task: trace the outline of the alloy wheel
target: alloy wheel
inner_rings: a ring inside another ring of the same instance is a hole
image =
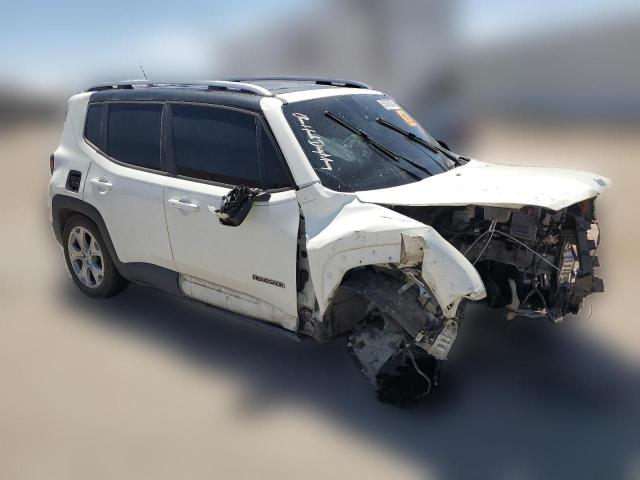
[[[71,265],[76,276],[81,283],[87,287],[94,289],[100,287],[104,278],[104,261],[101,247],[92,233],[82,226],[77,226],[71,230],[68,241],[68,254]]]

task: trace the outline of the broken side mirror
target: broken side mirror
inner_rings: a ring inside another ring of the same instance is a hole
[[[215,213],[221,224],[229,226],[238,226],[242,224],[251,209],[254,201],[268,201],[270,197],[270,193],[264,192],[257,188],[252,188],[241,185],[233,188],[228,194],[224,196],[220,207]]]

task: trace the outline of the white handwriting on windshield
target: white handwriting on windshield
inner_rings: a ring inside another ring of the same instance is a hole
[[[324,148],[324,143],[316,132],[308,122],[310,121],[309,117],[301,113],[293,113],[293,116],[298,120],[301,130],[305,132],[307,136],[307,141],[313,148],[312,152],[318,155],[320,159],[325,165],[320,169],[327,170],[332,170],[331,162],[333,162],[331,155],[326,152]]]

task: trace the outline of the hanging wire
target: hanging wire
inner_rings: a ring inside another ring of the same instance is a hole
[[[555,266],[554,264],[550,262],[537,252],[532,249],[525,244],[514,237],[510,235],[500,231],[495,232],[503,235],[509,238],[515,242],[521,245],[533,254],[538,257],[543,261],[553,268],[559,272],[561,271],[559,267]]]
[[[464,253],[463,255],[466,256],[467,254],[473,247],[477,243],[486,235],[490,233],[490,230],[488,230],[484,232],[470,245]]]
[[[518,244],[522,246],[529,251],[535,256],[539,258],[560,273],[561,269],[549,261],[540,254],[531,248],[521,241],[514,237],[506,233],[501,231],[495,230],[496,221],[494,219],[490,225],[489,229],[479,236],[467,249],[464,253],[465,257],[468,252],[472,249],[475,244],[482,239],[485,235],[490,234],[490,237],[480,253],[473,262],[474,266],[479,259],[485,251],[492,239],[495,233],[500,234],[510,239]]]
[[[593,313],[593,306],[591,300],[587,297],[585,295],[584,300],[586,300],[589,305],[589,313],[587,317],[584,321],[588,321],[591,317]]]
[[[486,250],[490,243],[493,237],[495,232],[495,228],[497,221],[493,220],[490,225],[489,230],[491,232],[489,237],[486,243],[481,251],[474,261],[473,263],[474,267],[475,265],[482,256]]]
[[[426,380],[427,384],[427,388],[423,396],[427,396],[430,392],[432,388],[432,382],[430,378],[420,369],[409,346],[406,347],[406,352],[412,363],[417,373]]]

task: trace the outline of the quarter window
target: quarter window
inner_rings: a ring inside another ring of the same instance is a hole
[[[161,171],[160,150],[160,141],[162,105],[158,104],[113,103],[109,105],[106,154],[117,160],[132,165]]]
[[[246,185],[252,187],[262,186],[256,133],[257,119],[255,115],[225,108],[184,105],[172,105],[172,117],[174,151],[178,175],[233,185]]]

